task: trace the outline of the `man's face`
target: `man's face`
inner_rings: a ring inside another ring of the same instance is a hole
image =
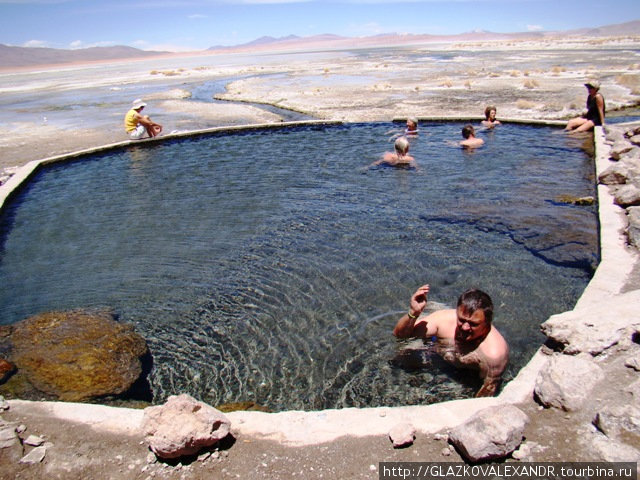
[[[490,323],[486,321],[484,311],[479,309],[472,313],[472,314],[468,312],[461,306],[456,309],[457,321],[455,333],[455,340],[463,342],[472,342],[485,337],[490,332]]]

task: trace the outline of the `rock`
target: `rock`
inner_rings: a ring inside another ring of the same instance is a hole
[[[531,447],[525,442],[526,443],[523,443],[512,453],[512,457],[517,460],[524,460],[528,459],[531,455]]]
[[[640,135],[636,134],[635,134],[629,138],[629,141],[633,144],[639,146],[640,146]]]
[[[624,365],[627,367],[632,368],[637,371],[640,371],[640,354],[636,353],[633,357],[629,357],[625,360]]]
[[[637,314],[637,306],[640,301],[640,291],[636,290],[609,297],[595,305],[580,309],[576,309],[552,316],[541,325],[541,331],[558,344],[563,345],[565,353],[574,354],[585,352],[595,355],[600,353],[621,341],[626,336],[631,336],[633,331],[640,325],[640,319]]]
[[[16,368],[14,364],[3,358],[0,358],[0,384],[4,382],[15,372]]]
[[[612,405],[601,408],[596,414],[592,423],[609,438],[627,443],[632,439],[634,444],[638,444],[640,440],[640,409],[632,405],[623,404],[619,405]]]
[[[524,431],[529,422],[528,416],[514,405],[499,405],[484,409],[478,412],[465,422],[452,430],[449,434],[449,440],[467,460],[473,462],[506,457],[518,447],[522,441]]]
[[[629,243],[637,248],[640,248],[640,206],[632,206],[627,209],[627,217],[629,225],[627,230],[627,234],[629,239]]]
[[[145,439],[154,453],[161,458],[176,458],[196,454],[203,448],[212,446],[229,434],[230,430],[230,421],[218,410],[185,394],[170,397],[164,405],[145,408],[142,427],[145,434]]]
[[[539,373],[535,383],[534,392],[540,403],[547,407],[554,407],[569,411],[578,409],[586,401],[595,385],[604,377],[604,371],[587,355],[572,356],[561,354],[557,354],[552,356]]]
[[[0,396],[0,412],[3,411],[11,409],[9,403],[5,400],[3,396]]]
[[[613,193],[614,199],[614,203],[624,208],[632,206],[640,206],[640,188],[634,185],[626,184],[615,189]]]
[[[19,438],[15,430],[16,425],[12,423],[6,422],[0,419],[0,449],[9,448],[15,444],[19,444],[20,442]]]
[[[30,436],[26,438],[23,443],[30,446],[40,446],[44,444],[45,440],[42,438],[38,436],[34,435],[28,435]]]
[[[19,463],[26,464],[36,464],[41,462],[45,458],[46,452],[46,447],[42,446],[38,446],[32,450],[19,461]]]
[[[586,205],[593,205],[594,201],[594,197],[590,196],[582,197],[577,197],[570,195],[564,194],[557,197],[556,199],[558,202],[573,205],[579,205],[577,206]]]
[[[598,177],[599,183],[607,185],[617,185],[626,184],[629,176],[629,172],[626,166],[622,163],[618,162],[610,166],[603,171]]]
[[[625,391],[631,394],[633,399],[632,403],[636,406],[640,407],[640,379],[638,379],[626,387]]]
[[[605,461],[610,462],[636,462],[640,461],[640,451],[628,445],[608,438],[602,434],[597,434],[591,441],[591,448],[595,454]]]
[[[411,424],[405,423],[401,423],[396,425],[391,429],[389,433],[389,437],[393,444],[394,448],[400,448],[408,446],[412,444],[415,439],[415,428]]]
[[[631,151],[633,149],[633,145],[628,142],[629,141],[623,140],[617,140],[612,146],[610,150],[610,158],[614,160],[620,160],[621,156],[626,153]]]
[[[13,360],[34,386],[43,392],[54,395],[65,401],[80,401],[110,395],[125,393],[142,374],[142,357],[148,353],[146,342],[129,326],[116,322],[110,314],[73,311],[40,314],[15,324],[11,338],[13,345]]]
[[[23,447],[20,441],[20,439],[16,431],[16,423],[6,422],[0,418],[0,457],[12,462],[18,462],[23,455]]]

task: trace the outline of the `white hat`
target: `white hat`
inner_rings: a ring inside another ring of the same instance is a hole
[[[137,99],[132,102],[132,108],[136,110],[138,109],[146,106],[146,103],[144,102],[140,99]]]
[[[600,88],[600,83],[598,80],[592,79],[583,85],[587,86],[585,87],[590,87],[596,89],[594,90],[599,90]]]

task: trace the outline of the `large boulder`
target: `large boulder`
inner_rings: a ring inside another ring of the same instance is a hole
[[[66,401],[81,401],[111,395],[118,395],[127,391],[140,377],[143,371],[142,358],[149,353],[144,339],[134,332],[133,327],[116,322],[111,314],[105,312],[91,313],[80,311],[65,312],[53,312],[36,315],[14,325],[11,341],[13,345],[13,360],[18,368],[37,389]]]
[[[614,199],[615,204],[624,208],[631,206],[640,206],[640,188],[634,185],[630,184],[625,184],[614,189],[613,193]]]
[[[539,401],[545,406],[559,408],[569,412],[581,407],[589,397],[596,384],[604,378],[604,371],[587,355],[572,356],[561,354],[555,354],[547,363],[539,373],[535,383],[534,392]]]
[[[640,290],[634,290],[626,293],[609,297],[594,305],[584,308],[577,309],[552,316],[541,325],[542,332],[555,342],[562,345],[565,353],[574,354],[585,352],[596,356],[625,338],[630,338],[640,325],[640,318],[637,314],[637,306],[640,302]]]
[[[626,184],[629,176],[629,171],[625,164],[617,162],[611,165],[602,172],[598,177],[599,182],[606,185],[617,185]]]
[[[609,438],[626,443],[639,444],[640,440],[640,409],[634,405],[630,405],[626,403],[619,405],[606,405],[601,407],[596,413],[593,423],[597,428]]]
[[[528,416],[514,405],[497,405],[479,411],[464,423],[454,428],[449,434],[449,440],[468,461],[475,462],[505,457],[515,450],[521,444],[525,429],[529,422]]]
[[[226,416],[216,409],[185,394],[170,396],[167,402],[163,405],[145,408],[142,428],[150,448],[158,457],[168,459],[194,455],[204,448],[212,446],[224,438],[229,434],[231,425]]]

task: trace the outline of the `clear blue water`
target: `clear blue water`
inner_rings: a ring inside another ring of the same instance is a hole
[[[594,195],[593,162],[582,141],[550,128],[508,124],[479,134],[487,143],[473,153],[451,145],[459,140],[462,123],[422,124],[420,137],[410,146],[420,168],[412,170],[368,166],[393,145],[389,140],[390,124],[362,124],[229,133],[140,146],[45,168],[8,203],[0,218],[0,323],[9,324],[42,311],[78,308],[109,307],[146,338],[154,358],[150,381],[156,403],[177,392],[187,392],[211,404],[251,400],[275,410],[419,404],[472,396],[478,384],[443,363],[418,341],[396,341],[391,332],[417,286],[430,282],[434,306],[453,305],[460,292],[473,285],[490,293],[496,306],[495,323],[508,340],[512,354],[507,379],[513,377],[543,341],[538,325],[550,315],[572,308],[598,263],[596,207],[564,204],[558,197]]]

